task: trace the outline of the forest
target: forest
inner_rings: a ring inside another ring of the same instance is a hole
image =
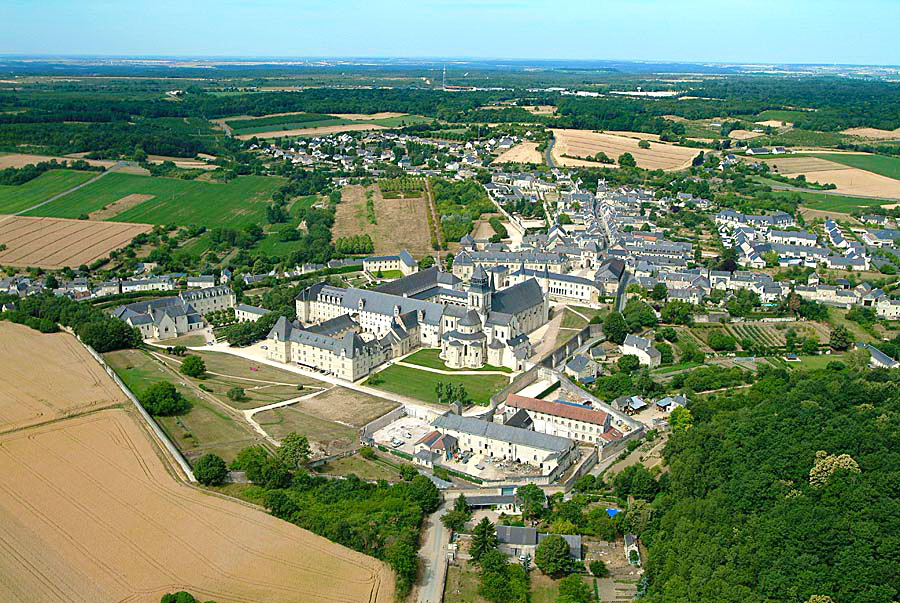
[[[788,372],[782,369],[762,370],[758,382],[750,388],[695,401],[690,408],[697,419],[691,429],[673,434],[663,453],[670,470],[668,489],[652,502],[652,520],[639,535],[648,549],[646,602],[749,603],[828,601],[843,603],[880,603],[896,600],[900,584],[900,397],[896,392],[900,377],[883,370],[861,369],[836,361],[823,370]]]

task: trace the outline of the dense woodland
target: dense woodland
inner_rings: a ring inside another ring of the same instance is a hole
[[[682,602],[805,602],[815,595],[826,595],[841,603],[880,603],[895,600],[900,589],[900,397],[897,393],[900,377],[885,371],[858,370],[835,362],[829,368],[811,372],[764,371],[754,387],[694,403],[691,409],[697,420],[692,428],[673,435],[663,454],[671,470],[667,492],[654,499],[651,522],[640,535],[648,551],[648,603]]]

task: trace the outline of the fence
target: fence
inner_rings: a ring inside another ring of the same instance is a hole
[[[132,403],[138,412],[185,474],[188,480],[192,482],[197,482],[190,465],[178,449],[174,445],[151,416],[146,411],[131,391],[118,376],[114,371],[93,348],[78,339],[89,353],[94,357],[121,390]]]

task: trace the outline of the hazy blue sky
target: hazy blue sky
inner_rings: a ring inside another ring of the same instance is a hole
[[[900,0],[419,0],[0,0],[0,54],[76,54],[214,56],[366,56],[520,58],[900,64]]]

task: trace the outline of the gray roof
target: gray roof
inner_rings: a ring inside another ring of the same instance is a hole
[[[501,544],[524,545],[536,545],[538,542],[538,534],[536,528],[515,526],[496,526],[497,541]]]
[[[492,301],[491,310],[514,315],[543,302],[544,297],[541,288],[535,279],[530,279],[523,282],[493,294]]]
[[[563,453],[571,448],[572,443],[569,439],[535,432],[473,418],[446,413],[436,419],[432,424],[438,429],[448,429],[469,434],[558,453]]]

